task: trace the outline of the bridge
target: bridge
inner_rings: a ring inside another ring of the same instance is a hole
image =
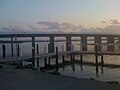
[[[35,59],[40,58],[45,58],[45,62],[46,60],[46,58],[54,56],[57,59],[59,55],[64,56],[66,54],[72,55],[93,54],[98,56],[99,55],[103,56],[104,55],[120,55],[119,52],[113,52],[115,49],[115,45],[118,45],[119,48],[120,44],[119,46],[120,42],[120,35],[114,34],[0,34],[0,39],[8,38],[11,40],[9,41],[4,41],[0,40],[1,44],[5,44],[3,43],[8,42],[11,44],[11,58],[6,58],[5,55],[5,45],[2,45],[3,51],[3,59],[0,60],[1,62],[4,61],[4,62],[7,61],[17,61],[15,60],[20,61],[25,60],[32,59],[32,62],[34,66],[35,64]],[[14,48],[13,47],[13,43],[17,43],[17,42],[19,43],[20,41],[16,39],[19,38],[31,38],[32,46],[32,56],[26,57],[19,57],[19,44],[18,47],[18,56],[17,58],[13,57]],[[34,39],[38,37],[47,37],[49,38],[48,43],[49,41],[48,49],[49,49],[47,54],[40,54],[38,52],[36,56],[35,49],[36,48],[38,48],[38,46],[35,46],[35,44],[37,41],[38,40]],[[66,40],[66,52],[61,52],[57,53],[57,56],[55,51],[54,49],[55,45],[54,46],[55,40],[56,37],[64,37],[66,38],[65,42]],[[81,51],[71,51],[72,47],[70,46],[72,43],[72,37],[79,37],[80,39],[80,45]],[[88,42],[89,38],[93,38],[92,40],[94,41],[93,45],[95,49],[94,51],[88,51]],[[105,38],[107,46],[107,52],[102,52],[102,45],[104,45],[104,43],[102,42],[104,39]],[[56,64],[58,61],[57,61],[58,59],[56,60]],[[97,50],[96,47],[96,43],[97,45]],[[117,44],[116,42],[117,39]]]

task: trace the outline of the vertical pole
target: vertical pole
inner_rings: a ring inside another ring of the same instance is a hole
[[[80,64],[81,68],[81,71],[83,71],[83,66],[82,68],[83,63],[83,59],[82,52],[82,44],[81,42],[80,49],[80,62],[81,66]]]
[[[65,57],[66,56],[62,55],[63,64],[65,61]],[[62,45],[62,53],[64,50],[64,45]]]
[[[98,77],[98,46],[96,42],[95,47],[95,55],[96,67],[96,74]]]
[[[32,37],[32,65],[35,66],[35,37]]]
[[[20,47],[18,43],[17,45],[17,57],[21,56],[20,55]],[[21,60],[20,63],[21,67],[23,64]]]
[[[48,66],[47,65],[47,58],[45,58],[44,63],[44,67]]]
[[[11,37],[11,57],[13,57],[13,37]]]
[[[37,54],[39,54],[39,45],[37,44],[36,46],[37,50]],[[37,66],[39,66],[39,59],[37,59]]]
[[[56,66],[58,66],[58,47],[56,47]]]
[[[2,46],[3,54],[3,58],[7,57],[6,56],[6,48],[4,44]]]
[[[83,62],[83,58],[82,53],[81,51],[80,58],[80,64],[82,72],[83,70],[83,66],[82,68]]]
[[[63,63],[65,62],[65,57],[66,56],[62,55]]]
[[[20,56],[19,49],[20,48],[18,43],[17,48],[17,56],[19,57]]]
[[[103,75],[103,70],[104,64],[103,55],[101,55],[101,72]]]

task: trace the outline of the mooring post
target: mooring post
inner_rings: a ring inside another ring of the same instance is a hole
[[[32,65],[35,66],[35,37],[32,37]]]
[[[36,52],[38,56],[39,52],[39,45],[38,44],[36,46],[37,52]],[[37,59],[37,66],[39,66],[39,59]]]
[[[83,66],[82,68],[83,62],[83,57],[81,52],[80,57],[80,64],[82,72],[83,70]]]
[[[82,68],[83,63],[83,59],[82,52],[82,44],[81,42],[80,49],[80,64],[82,72],[83,70],[83,66]]]
[[[63,64],[65,61],[65,57],[66,56],[62,55]],[[62,52],[64,52],[64,45],[62,45]]]
[[[96,74],[98,77],[98,44],[96,42],[95,47],[95,55],[96,67]]]
[[[56,47],[56,66],[58,66],[58,47]]]
[[[104,65],[103,55],[101,55],[101,64]]]
[[[65,57],[66,56],[62,55],[63,64],[65,61]]]
[[[98,46],[96,42],[95,47],[95,55],[96,65],[98,65]]]
[[[11,57],[13,57],[13,37],[11,37]]]
[[[45,58],[44,61],[44,67],[48,66],[47,65],[47,58]]]
[[[3,53],[3,58],[7,57],[6,56],[6,47],[3,43],[2,47]]]
[[[103,55],[101,55],[101,72],[103,75],[103,70],[104,64]]]
[[[17,54],[18,58],[20,55],[19,48],[20,48],[18,43],[17,45]]]
[[[17,45],[17,57],[21,56],[20,55],[20,47],[18,43]],[[21,67],[23,64],[21,60],[20,63]]]

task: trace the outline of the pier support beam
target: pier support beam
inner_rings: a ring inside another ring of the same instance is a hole
[[[107,38],[107,42],[108,46],[107,47],[107,51],[113,52],[115,48],[115,45],[108,45],[114,43],[115,43],[115,39],[114,36],[108,36]]]
[[[82,51],[87,51],[87,36],[81,36],[81,41],[82,45],[81,48],[82,46]]]
[[[66,36],[66,51],[70,51],[71,49],[71,36]]]
[[[98,51],[101,51],[101,45],[98,44],[101,44],[101,37],[100,36],[96,36],[95,39],[95,45],[97,42],[98,46],[97,49],[98,47]]]
[[[35,66],[35,37],[32,37],[32,65]]]
[[[54,37],[53,36],[49,37],[50,39],[50,44],[48,44],[48,52],[50,53],[54,52]]]

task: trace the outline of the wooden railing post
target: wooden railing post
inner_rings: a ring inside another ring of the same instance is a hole
[[[56,66],[58,66],[58,47],[56,47]]]
[[[38,44],[36,46],[37,52],[36,52],[38,56],[39,52],[39,45]],[[39,59],[37,59],[37,66],[39,66]]]
[[[3,53],[3,58],[6,58],[6,47],[3,43],[2,47]]]
[[[98,77],[98,44],[96,42],[95,47],[95,55],[96,67],[96,74]]]

